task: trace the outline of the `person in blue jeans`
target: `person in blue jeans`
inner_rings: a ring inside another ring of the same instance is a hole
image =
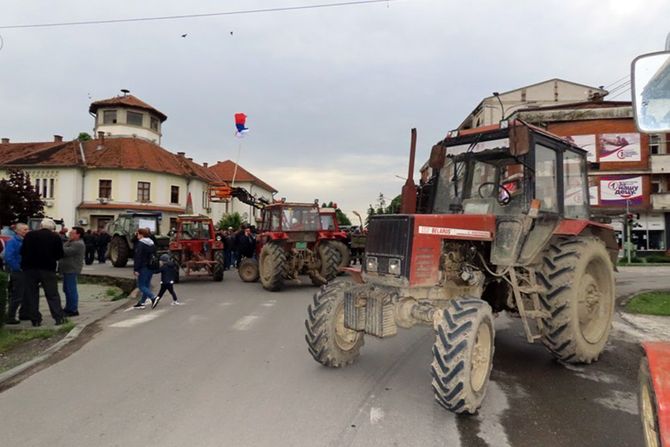
[[[66,304],[63,310],[66,316],[79,316],[78,305],[78,300],[77,279],[83,267],[86,248],[83,240],[84,230],[82,227],[73,227],[68,235],[68,239],[63,245],[64,256],[59,262],[59,271],[62,275],[63,279],[63,290],[66,300]]]
[[[26,307],[27,307],[25,291],[25,280],[24,273],[21,269],[21,249],[24,237],[27,233],[29,228],[25,223],[18,223],[15,227],[15,235],[6,244],[4,252],[5,266],[10,275],[9,300],[8,312],[4,323],[12,325],[21,323],[16,317],[17,310],[21,307],[20,315],[27,315]]]
[[[133,307],[137,309],[141,309],[145,308],[147,299],[153,304],[155,299],[151,289],[151,280],[154,272],[149,266],[151,257],[155,252],[156,248],[153,241],[150,237],[150,229],[142,228],[137,231],[136,236],[139,241],[135,244],[134,253],[134,274],[137,279],[137,286],[140,291],[140,298],[137,303]]]

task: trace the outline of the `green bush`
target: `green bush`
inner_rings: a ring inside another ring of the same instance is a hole
[[[670,263],[670,256],[668,256],[664,254],[652,254],[650,255],[645,257],[647,263]]]
[[[7,312],[8,292],[8,274],[4,272],[0,271],[0,328],[2,328],[4,324],[6,317]]]

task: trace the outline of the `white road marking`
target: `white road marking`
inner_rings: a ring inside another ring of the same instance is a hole
[[[625,412],[634,415],[638,415],[639,413],[636,394],[631,392],[626,392],[613,390],[609,397],[595,399],[596,402],[610,409]]]
[[[383,410],[381,408],[377,407],[371,407],[370,410],[370,421],[371,425],[377,424],[379,422],[383,419],[385,415]]]
[[[158,312],[147,313],[142,315],[118,322],[112,324],[108,327],[127,328],[135,326],[140,324],[145,323],[157,318],[161,314]]]
[[[236,330],[243,331],[248,330],[251,326],[259,317],[260,316],[253,315],[250,315],[243,317],[238,320],[233,324],[232,328]]]
[[[268,307],[273,307],[276,303],[278,301],[274,300],[270,300],[261,304],[263,305],[261,306]]]
[[[225,307],[229,306],[233,304],[232,302],[221,302],[220,301],[219,306],[224,307]]]
[[[480,425],[478,437],[485,441],[489,446],[504,447],[509,447],[510,445],[502,420],[505,413],[509,408],[509,403],[504,391],[496,382],[490,381],[488,387],[486,397],[478,413],[477,417],[480,421]]]

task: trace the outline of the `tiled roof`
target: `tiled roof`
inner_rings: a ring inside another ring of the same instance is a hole
[[[235,174],[235,182],[249,182],[257,185],[270,192],[277,192],[277,190],[254,175],[239,165],[237,165],[237,171],[235,172],[235,163],[230,160],[216,163],[208,168],[210,172],[215,174],[221,181],[225,181],[231,183],[233,180],[233,175]]]
[[[132,95],[125,95],[97,101],[91,103],[89,110],[90,113],[96,113],[99,108],[113,106],[122,106],[142,109],[153,113],[160,118],[161,122],[166,121],[167,116],[150,105]]]
[[[0,166],[7,167],[48,166],[100,168],[143,170],[161,173],[167,173],[184,177],[195,177],[207,182],[218,181],[217,177],[205,168],[181,155],[176,155],[149,141],[137,138],[106,138],[103,140],[93,140],[81,143],[77,140],[66,142],[36,143],[10,143],[0,144]]]

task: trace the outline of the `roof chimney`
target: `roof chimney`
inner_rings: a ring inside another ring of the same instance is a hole
[[[183,157],[185,156],[185,152],[177,152],[177,156]]]
[[[6,144],[10,143],[10,139],[8,138],[2,138],[1,140],[2,144]]]
[[[187,160],[192,162],[194,160],[192,159],[194,158],[190,157],[188,158],[187,159]]]
[[[101,144],[104,144],[104,131],[98,131],[98,139],[102,140],[101,141]]]
[[[60,135],[54,135],[54,142],[61,142],[63,141],[63,137]]]
[[[207,162],[203,162],[203,166],[204,168],[208,168],[208,163]]]

